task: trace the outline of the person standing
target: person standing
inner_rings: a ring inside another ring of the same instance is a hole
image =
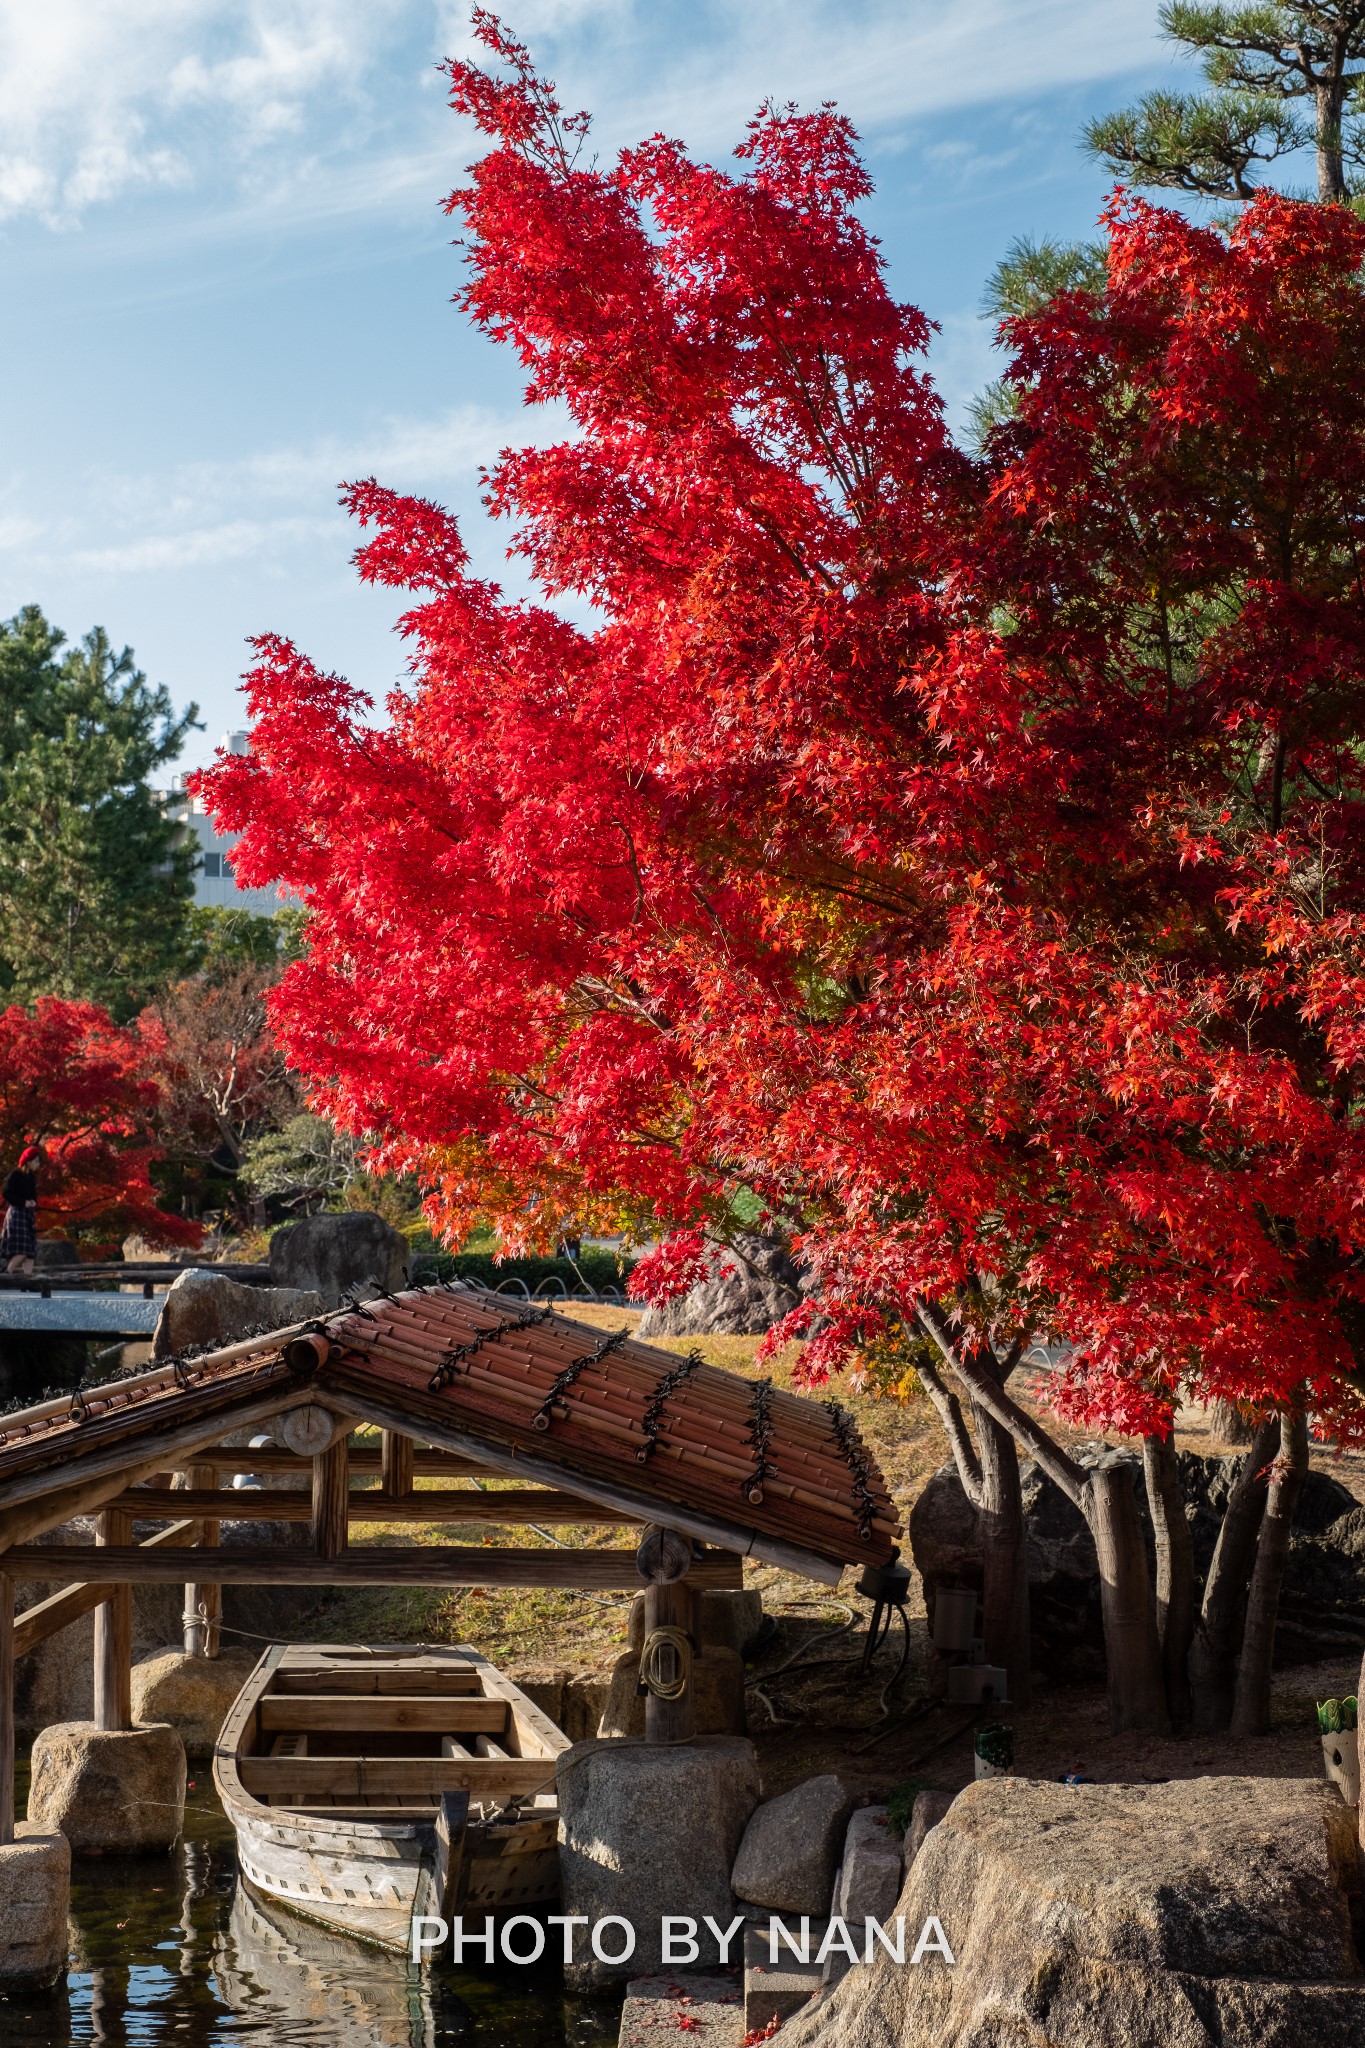
[[[33,1272],[36,1256],[37,1168],[43,1163],[43,1153],[37,1145],[29,1145],[21,1154],[16,1168],[10,1172],[0,1189],[6,1208],[3,1226],[0,1230],[0,1259],[5,1259],[7,1271]]]

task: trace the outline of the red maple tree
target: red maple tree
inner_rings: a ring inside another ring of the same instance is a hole
[[[889,1322],[927,1333],[941,1362],[922,1367],[984,1527],[987,1646],[1027,1684],[1027,1613],[1016,1445],[1030,1451],[1089,1519],[1101,1563],[1115,1720],[1154,1726],[1185,1712],[1189,1661],[1204,1721],[1264,1718],[1282,1549],[1305,1456],[1305,1413],[1358,1434],[1361,1149],[1353,1101],[1360,1056],[1360,392],[1365,230],[1348,214],[1266,197],[1228,234],[1128,200],[1111,211],[1108,288],[1067,294],[1007,334],[1016,411],[978,462],[955,450],[921,369],[927,323],[895,300],[855,208],[869,189],[848,123],[767,108],[725,173],[658,137],[603,169],[576,161],[584,130],[490,16],[477,29],[504,73],[452,65],[453,102],[493,139],[461,193],[473,320],[520,355],[530,400],[566,408],[570,439],[501,456],[486,493],[545,592],[590,600],[590,628],[473,577],[454,521],[431,503],[356,484],[361,576],[411,592],[412,677],[375,730],[361,695],[270,638],[250,679],[254,748],[204,779],[247,882],[285,881],[310,906],[309,949],[273,998],[284,1049],[343,1124],[387,1133],[387,1163],[422,1175],[434,1220],[456,1233],[490,1214],[514,1246],[597,1226],[666,1236],[643,1279],[681,1288],[755,1193],[814,1269],[824,1327],[804,1356],[816,1378]],[[1230,1395],[1265,1416],[1230,1538],[1198,1610],[1169,1437],[1176,1402]],[[1016,1361],[1040,1339],[1067,1347],[1057,1406],[1088,1425],[1143,1437],[1161,1570],[1151,1585],[1129,1464],[1079,1460],[1006,1387]]]
[[[194,1246],[200,1238],[198,1226],[161,1208],[150,1171],[162,1155],[152,1127],[160,1091],[145,1071],[145,1047],[136,1032],[119,1027],[96,1004],[44,997],[30,1011],[14,1005],[0,1012],[0,1157],[12,1165],[25,1145],[40,1144],[46,1157],[39,1177],[39,1228],[48,1237],[66,1237],[88,1252],[114,1251],[125,1234],[137,1232],[155,1244]]]

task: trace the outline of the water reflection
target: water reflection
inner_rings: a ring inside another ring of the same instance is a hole
[[[186,1835],[171,1857],[77,1859],[73,1875],[70,1975],[51,1993],[0,1997],[0,2048],[226,2048],[243,2040],[287,2048],[495,2048],[614,2048],[619,2015],[609,2006],[567,1999],[554,1970],[419,1971],[395,1955],[345,1939],[257,1900],[238,1881],[233,1837],[205,1780],[199,1780],[187,1801]]]

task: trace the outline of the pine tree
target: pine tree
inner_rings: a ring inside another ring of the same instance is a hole
[[[175,844],[176,827],[149,778],[176,757],[196,715],[193,706],[177,720],[166,689],[150,687],[128,648],[118,654],[100,628],[66,651],[66,637],[31,605],[0,628],[0,994],[25,1004],[45,994],[99,1002],[120,1019],[133,1015],[154,988],[187,966],[191,951],[192,852]]]
[[[1311,145],[1316,152],[1318,197],[1323,203],[1346,202],[1355,188],[1347,167],[1365,162],[1361,94],[1365,73],[1365,0],[1324,0],[1324,4],[1203,5],[1178,0],[1160,9],[1161,27],[1171,39],[1202,58],[1208,91],[1191,95],[1162,91],[1149,94],[1134,107],[1090,122],[1084,134],[1088,149],[1128,183],[1177,189],[1212,199],[1242,201],[1252,198],[1259,182],[1252,170]]]

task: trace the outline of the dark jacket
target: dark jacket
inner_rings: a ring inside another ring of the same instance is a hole
[[[37,1179],[34,1173],[16,1167],[7,1176],[0,1191],[6,1204],[20,1209],[29,1204],[37,1204]]]

